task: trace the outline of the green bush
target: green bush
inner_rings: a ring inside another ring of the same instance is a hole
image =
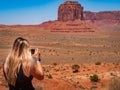
[[[99,80],[99,78],[97,74],[95,74],[91,76],[90,77],[91,82],[98,82]]]
[[[79,72],[78,71],[80,67],[78,64],[74,64],[73,66],[72,64],[73,73]]]

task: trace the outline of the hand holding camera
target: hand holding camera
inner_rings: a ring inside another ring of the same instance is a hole
[[[36,49],[31,49],[31,53],[35,59],[37,61],[41,61],[40,56],[40,52],[38,48]]]

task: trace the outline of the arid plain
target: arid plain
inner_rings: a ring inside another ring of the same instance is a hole
[[[2,64],[9,52],[13,42],[16,38],[20,36],[25,38],[28,39],[31,45],[31,48],[39,48],[41,55],[42,63],[44,68],[45,74],[45,80],[41,81],[36,81],[41,84],[41,88],[38,90],[68,90],[68,88],[70,88],[69,90],[108,90],[109,82],[110,79],[114,77],[120,77],[120,26],[117,24],[110,24],[94,23],[94,26],[92,22],[91,21],[89,26],[87,22],[83,22],[83,27],[79,26],[82,23],[79,21],[75,21],[73,25],[69,26],[70,27],[64,26],[69,24],[65,24],[56,21],[54,22],[49,22],[44,24],[38,25],[26,25],[28,26],[23,25],[23,26],[19,25],[9,26],[1,25],[0,28],[0,58],[1,66],[3,65]],[[96,83],[92,83],[89,78],[91,77],[89,76],[95,74],[99,75],[100,81]],[[72,72],[72,68],[70,67],[74,64],[78,64],[80,66],[79,71],[80,72],[74,73]],[[5,88],[3,90],[7,89],[4,86],[6,86],[4,79],[3,81],[3,76],[1,73],[0,78],[0,80],[1,88]],[[73,30],[68,30],[72,28],[75,29],[74,27],[83,28],[80,30],[75,31]],[[53,27],[57,28],[59,27],[63,29],[65,31],[56,31]],[[85,26],[88,30],[88,26],[93,31],[88,31],[82,30]],[[53,79],[49,79],[48,75],[51,75]],[[59,81],[63,84],[59,86]],[[100,63],[100,65],[96,65],[96,63]],[[2,73],[2,67],[0,72]],[[34,79],[33,83],[36,82]],[[65,22],[69,23],[70,25],[70,22]],[[46,86],[48,87],[50,88],[46,88]],[[55,87],[54,89],[51,87]]]

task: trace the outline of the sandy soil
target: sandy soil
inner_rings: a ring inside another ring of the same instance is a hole
[[[41,81],[39,81],[33,80],[33,83],[38,84],[36,83],[40,84],[36,87],[41,86],[38,88],[42,88],[42,90],[68,90],[69,87],[70,89],[69,90],[108,90],[109,82],[110,79],[116,77],[120,77],[120,71],[119,73],[120,65],[120,27],[118,26],[113,25],[111,26],[103,26],[96,28],[94,28],[95,32],[78,32],[80,33],[73,32],[67,33],[69,32],[50,32],[52,31],[39,26],[8,26],[0,27],[0,62],[2,67],[2,64],[9,52],[13,42],[18,36],[21,36],[28,39],[30,41],[31,47],[32,48],[39,48],[39,49],[41,53],[42,63],[44,68],[45,74],[45,80]],[[0,86],[1,90],[7,90],[5,81],[3,78],[2,72],[2,68],[1,67],[0,74]],[[96,83],[92,83],[89,78],[92,74],[96,74],[100,77],[100,81]],[[78,73],[73,73],[71,67],[73,64],[77,64],[80,66],[79,71]],[[102,63],[99,65],[95,65],[96,62]],[[49,75],[51,75],[53,79],[49,79]],[[54,27],[53,25],[48,28],[50,29],[50,27]]]
[[[52,33],[48,31],[37,30],[37,32],[34,31],[30,29],[29,31],[27,28],[20,28],[14,29],[16,28],[10,28],[12,29],[8,30],[5,28],[4,30],[0,29],[0,53],[1,51],[0,56],[1,56],[0,61],[3,61],[8,54],[10,50],[12,44],[16,37],[21,36],[26,38],[30,41],[31,45],[31,48],[39,48],[39,49],[41,53],[42,62],[45,64],[60,63],[85,63],[102,62],[119,62],[120,54],[120,48],[119,50],[120,44],[120,35],[119,37],[120,31],[116,31],[108,30],[105,31],[101,30],[91,33],[77,33],[79,34],[73,33]]]
[[[54,63],[53,65],[43,65],[44,70],[45,74],[45,79],[41,81],[35,79],[34,78],[33,83],[36,88],[36,90],[108,90],[109,85],[112,78],[120,78],[120,73],[119,71],[120,67],[120,63],[100,63],[100,65],[96,65],[96,63],[90,64],[78,64],[80,67],[78,72],[77,73],[73,73],[73,69],[71,68],[73,64],[58,64]],[[1,90],[7,90],[8,87],[6,82],[4,78],[3,79],[2,69],[1,67],[0,74],[0,86]],[[91,76],[95,74],[98,75],[99,81],[97,82],[91,82],[90,77]]]

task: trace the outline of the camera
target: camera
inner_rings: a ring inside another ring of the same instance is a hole
[[[31,49],[31,54],[34,54],[35,53],[35,49]]]

